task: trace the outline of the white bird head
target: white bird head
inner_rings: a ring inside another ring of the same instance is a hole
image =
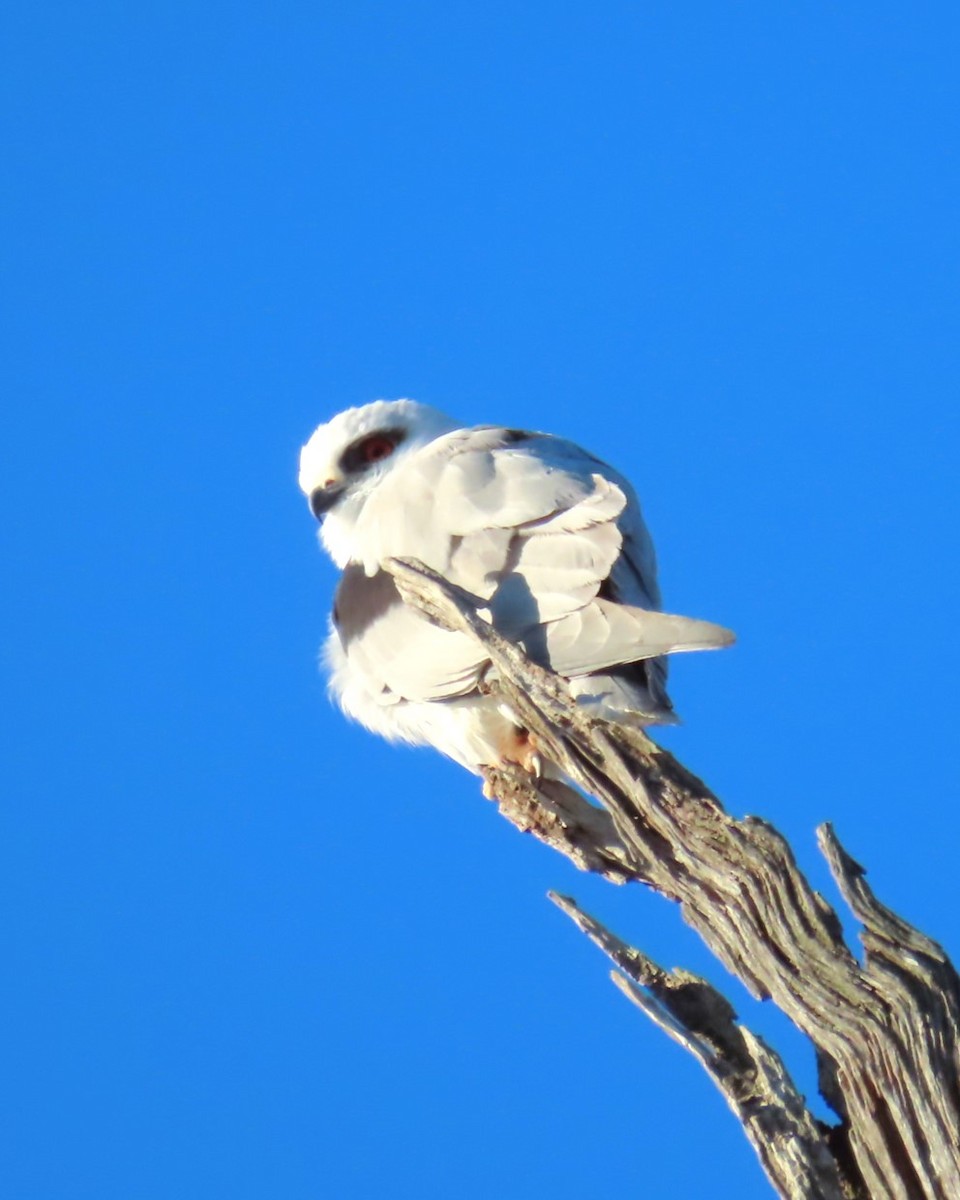
[[[382,400],[345,410],[317,428],[301,451],[299,485],[309,501],[311,510],[321,524],[321,540],[335,562],[342,567],[349,561],[352,531],[367,499],[380,482],[401,461],[439,436],[459,428],[459,423],[440,412],[410,399]]]

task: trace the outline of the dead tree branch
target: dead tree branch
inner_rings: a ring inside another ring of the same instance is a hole
[[[667,972],[621,941],[566,898],[552,898],[617,964],[617,983],[634,1002],[703,1064],[740,1120],[778,1195],[793,1200],[956,1200],[960,1195],[960,980],[942,948],[876,901],[858,864],[843,850],[829,826],[819,829],[820,845],[843,897],[863,926],[864,961],[861,965],[845,943],[837,914],[803,877],[786,842],[769,824],[757,818],[733,819],[703,783],[641,731],[590,718],[571,698],[562,679],[531,662],[478,614],[478,602],[417,563],[396,561],[390,566],[405,597],[438,622],[481,640],[491,663],[489,682],[569,779],[601,808],[561,782],[533,780],[520,771],[488,771],[485,789],[512,823],[560,851],[578,866],[616,882],[639,881],[679,904],[683,915],[721,962],[759,999],[771,999],[812,1042],[820,1065],[820,1090],[838,1118],[830,1127],[814,1119],[778,1056],[737,1021],[731,1005],[707,983],[683,971]]]

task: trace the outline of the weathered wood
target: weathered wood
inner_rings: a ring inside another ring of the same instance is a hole
[[[696,1057],[724,1095],[780,1194],[793,1200],[843,1200],[844,1193],[841,1178],[822,1127],[810,1113],[779,1056],[762,1039],[737,1023],[736,1015],[730,1003],[706,981],[684,970],[665,970],[637,949],[627,945],[578,907],[573,899],[549,892],[550,898],[612,959],[624,974],[612,973],[613,982],[666,1033]]]
[[[538,666],[490,627],[476,601],[421,565],[397,560],[390,567],[406,597],[435,620],[478,637],[492,662],[488,681],[537,741],[545,759],[602,809],[559,780],[534,780],[519,771],[489,771],[484,786],[510,821],[559,850],[578,866],[616,881],[639,880],[680,905],[682,914],[722,963],[759,999],[771,999],[813,1043],[820,1066],[820,1090],[838,1117],[829,1128],[814,1121],[776,1053],[737,1023],[730,1007],[709,985],[682,972],[665,972],[565,900],[561,905],[626,974],[617,977],[628,996],[701,1061],[737,1113],[777,1193],[792,1200],[958,1200],[960,1196],[960,980],[943,949],[875,900],[858,865],[843,851],[829,826],[820,830],[820,842],[842,895],[863,926],[864,963],[851,954],[834,909],[808,885],[783,837],[760,818],[732,819],[705,785],[643,732],[591,718],[571,698],[563,680]]]

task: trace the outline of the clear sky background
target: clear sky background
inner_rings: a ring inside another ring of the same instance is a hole
[[[758,1200],[771,1194],[738,1127],[705,1075],[609,985],[605,961],[543,897],[550,886],[566,891],[664,963],[700,970],[728,989],[745,1020],[777,1043],[813,1095],[812,1054],[770,1007],[752,1003],[657,896],[596,882],[505,825],[470,777],[428,752],[394,749],[347,724],[329,704],[315,663],[335,578],[294,481],[299,444],[335,410],[378,397],[416,396],[473,423],[502,421],[566,434],[633,478],[658,544],[667,606],[733,626],[735,649],[678,663],[672,691],[686,722],[668,742],[737,812],[764,815],[789,837],[816,884],[836,896],[814,847],[814,826],[829,817],[883,899],[960,954],[957,893],[958,539],[958,16],[955,4],[607,3],[15,3],[6,7],[0,46],[4,132],[2,204],[3,662],[0,991],[0,1181],[14,1200],[307,1200],[314,1197],[675,1197]]]

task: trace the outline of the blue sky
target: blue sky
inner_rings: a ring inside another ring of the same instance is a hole
[[[733,651],[678,662],[673,695],[686,723],[668,742],[737,812],[762,814],[787,834],[817,885],[835,895],[814,848],[813,827],[829,817],[883,899],[957,951],[960,941],[955,885],[958,554],[958,16],[953,5],[299,3],[11,4],[0,39],[4,126],[2,362],[5,719],[0,849],[4,1194],[30,1200],[579,1197],[607,1194],[758,1199],[770,1192],[732,1117],[699,1069],[614,991],[601,958],[543,898],[563,889],[667,965],[689,966],[728,987],[745,1020],[777,1042],[812,1093],[812,1056],[779,1017],[727,981],[665,901],[588,879],[502,823],[470,777],[429,753],[392,749],[345,723],[327,702],[315,660],[335,579],[294,482],[299,443],[335,410],[379,396],[413,395],[475,423],[501,421],[564,433],[614,463],[635,481],[658,544],[667,606],[730,624],[741,637]]]

